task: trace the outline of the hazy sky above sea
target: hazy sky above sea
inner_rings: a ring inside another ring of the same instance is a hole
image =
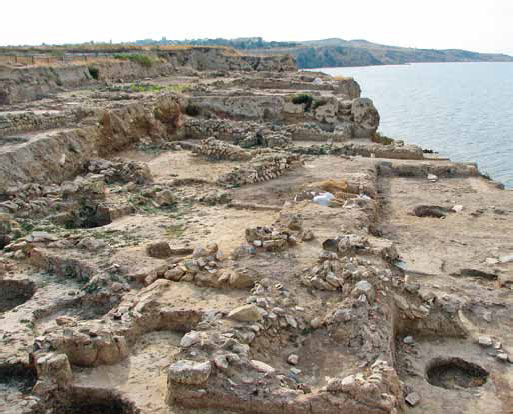
[[[137,0],[88,0],[79,2],[67,0],[4,0],[0,6],[0,45],[76,43],[90,41],[107,41],[120,42],[148,38],[159,39],[164,36],[170,39],[212,38],[219,37],[227,38],[260,36],[267,40],[315,40],[334,37],[346,39],[364,39],[378,43],[409,47],[445,49],[456,48],[485,52],[499,52],[513,54],[513,0],[323,0],[304,2],[300,0],[262,0],[254,1],[232,0]]]

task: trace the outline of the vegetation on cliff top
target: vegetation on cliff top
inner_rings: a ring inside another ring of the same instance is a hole
[[[222,48],[225,54],[236,55],[240,49],[246,54],[261,55],[270,55],[285,54],[292,55],[296,60],[299,68],[339,67],[346,66],[357,66],[430,62],[513,62],[513,57],[502,54],[488,54],[456,49],[443,50],[408,48],[384,45],[373,43],[363,40],[354,40],[348,41],[336,38],[313,41],[291,42],[265,41],[259,37],[249,38],[225,39],[220,38],[212,39],[168,40],[164,38],[160,40],[145,39],[131,43],[116,44],[104,43],[87,43],[75,45],[7,47],[0,47],[0,54],[34,54],[47,53],[53,56],[62,56],[66,54],[94,54],[98,56],[106,54],[115,54],[120,59],[128,59],[146,66],[151,66],[151,59],[157,59],[157,55],[196,48]],[[149,51],[155,56],[148,55]]]
[[[116,59],[123,60],[128,60],[132,62],[140,64],[141,66],[150,67],[156,62],[156,58],[155,57],[143,54],[121,53],[119,53],[114,55],[115,60]]]

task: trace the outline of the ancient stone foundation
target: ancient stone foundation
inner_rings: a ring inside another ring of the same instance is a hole
[[[377,134],[379,113],[354,80],[295,71],[290,57],[254,57],[219,48],[162,49],[154,66],[146,68],[128,60],[101,63],[97,81],[83,64],[1,69],[0,76],[0,230],[0,413],[19,414],[156,414],[214,412],[289,414],[511,413],[513,389],[513,301],[510,293],[513,286],[513,200],[510,192],[481,176],[475,164],[455,163],[412,145]]]

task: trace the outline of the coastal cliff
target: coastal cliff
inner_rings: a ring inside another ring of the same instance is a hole
[[[86,63],[59,64],[58,59],[56,64],[34,66],[16,65],[0,65],[0,105],[6,105],[43,98],[49,94],[67,88],[93,86],[99,82],[111,82],[128,81],[167,76],[180,73],[184,74],[205,71],[274,71],[278,72],[298,70],[293,58],[289,55],[277,56],[253,56],[240,54],[233,50],[221,47],[186,47],[142,54],[126,54],[104,53],[100,56],[77,55],[85,57]]]

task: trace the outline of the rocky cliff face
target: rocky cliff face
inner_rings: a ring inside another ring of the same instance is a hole
[[[169,63],[160,63],[147,67],[128,61],[113,61],[111,62],[101,62],[88,65],[69,65],[15,68],[9,67],[0,67],[0,105],[6,105],[30,101],[42,98],[65,88],[76,88],[95,84],[103,80],[108,81],[122,79],[131,80],[168,75],[177,69]],[[99,78],[94,80],[93,74]],[[93,68],[98,70],[96,75]]]
[[[93,126],[71,129],[63,129],[35,134],[31,135],[26,142],[7,144],[0,147],[0,189],[5,189],[10,183],[31,181],[38,182],[59,182],[74,175],[83,168],[83,164],[94,154],[106,156],[137,141],[143,136],[162,138],[173,135],[183,122],[179,101],[176,97],[168,95],[151,102],[138,102],[113,111],[101,110],[93,114]]]
[[[207,96],[191,97],[190,102],[204,115],[210,117],[227,117],[237,120],[263,120],[270,122],[295,126],[299,131],[307,122],[311,125],[310,130],[306,133],[312,140],[314,135],[325,133],[335,141],[340,141],[355,138],[372,138],[376,132],[379,125],[380,117],[371,100],[367,98],[352,97],[341,94],[337,97],[313,97],[309,95],[263,95],[257,96],[242,95],[238,96]]]
[[[0,106],[39,99],[64,88],[75,88],[88,85],[93,85],[100,81],[114,81],[121,80],[128,81],[172,75],[182,70],[189,71],[273,71],[280,72],[297,70],[294,59],[290,56],[267,56],[263,57],[242,55],[232,50],[224,48],[186,48],[159,53],[160,60],[150,65],[144,65],[127,60],[117,60],[93,62],[89,64],[67,65],[16,68],[0,66]]]
[[[199,47],[188,49],[180,49],[162,52],[158,54],[176,67],[189,67],[198,71],[208,70],[249,71],[274,71],[278,72],[298,70],[296,64],[293,58],[289,55],[253,56],[236,53],[232,50],[224,48]]]

